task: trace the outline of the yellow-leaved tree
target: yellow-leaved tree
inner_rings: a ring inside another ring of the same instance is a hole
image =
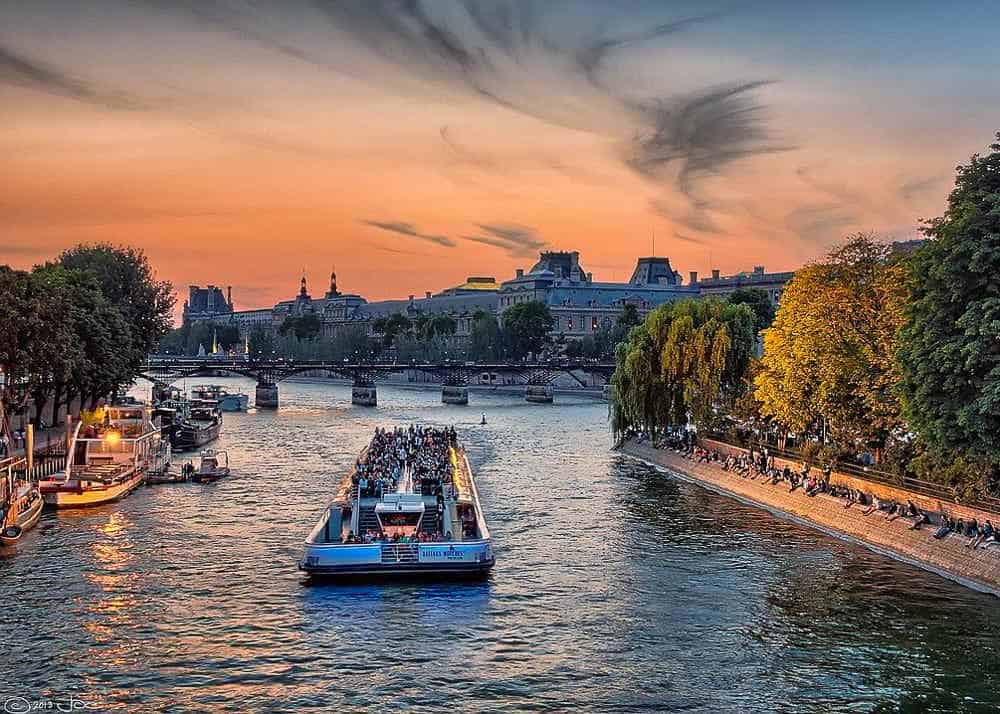
[[[891,435],[901,427],[900,405],[895,390],[899,377],[893,362],[906,299],[906,258],[872,234],[856,234],[824,260],[801,268],[783,292],[781,303],[772,327],[764,332],[764,351],[755,381],[755,395],[764,414],[785,429],[801,433],[826,431],[839,445],[847,447],[864,446],[874,450],[877,457]]]

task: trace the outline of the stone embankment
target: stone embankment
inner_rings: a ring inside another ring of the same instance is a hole
[[[824,494],[808,497],[800,488],[790,493],[787,482],[774,485],[762,478],[752,480],[728,471],[713,463],[697,463],[673,451],[658,449],[647,443],[626,442],[619,450],[624,454],[670,470],[680,479],[692,482],[718,493],[767,510],[776,515],[862,545],[876,552],[919,567],[978,590],[1000,596],[1000,544],[974,550],[965,547],[966,537],[954,533],[936,541],[932,536],[937,527],[926,525],[918,530],[909,530],[910,522],[902,519],[889,522],[879,510],[865,517],[866,507],[855,504],[846,509],[844,500]],[[955,517],[994,518],[991,514],[951,505],[942,509]],[[904,501],[907,497],[922,507],[926,500],[899,489],[892,489],[892,497]],[[875,485],[855,479],[854,487],[890,497]]]

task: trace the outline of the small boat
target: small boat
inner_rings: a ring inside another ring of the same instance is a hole
[[[38,486],[46,504],[58,508],[71,508],[101,505],[121,499],[143,483],[149,470],[168,454],[162,441],[160,428],[151,421],[146,407],[118,407],[107,407],[99,421],[90,423],[78,422],[72,439],[65,472],[40,480]]]
[[[32,483],[23,483],[17,490],[8,508],[4,525],[0,533],[0,545],[11,545],[17,542],[28,531],[36,525],[40,518],[44,507],[44,501],[37,486]]]
[[[485,576],[495,563],[491,539],[469,462],[453,430],[412,427],[393,431],[378,430],[370,445],[360,454],[354,469],[343,475],[334,498],[307,537],[299,568],[312,578],[427,577],[464,578]],[[378,459],[368,459],[376,452]]]
[[[173,448],[178,451],[193,451],[218,438],[222,423],[222,414],[216,401],[210,400],[190,400],[190,409],[187,418],[183,419],[174,432],[172,444]]]
[[[214,482],[222,478],[230,475],[228,456],[226,451],[205,450],[201,454],[201,461],[197,470],[191,475],[191,479],[196,482]]]
[[[154,473],[149,473],[146,479],[146,483],[150,485],[188,482],[191,473],[183,468],[175,470],[168,464],[165,468]],[[194,470],[192,465],[191,470]]]
[[[191,395],[193,399],[217,402],[221,411],[226,412],[243,412],[248,409],[249,397],[246,393],[238,392],[228,392],[224,387],[217,385],[197,385],[191,389]]]

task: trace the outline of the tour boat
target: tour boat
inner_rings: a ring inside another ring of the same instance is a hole
[[[90,424],[78,423],[73,436],[65,470],[62,474],[49,477],[39,482],[39,487],[46,504],[58,508],[71,508],[101,505],[123,498],[144,481],[147,471],[161,468],[163,459],[169,458],[169,451],[161,439],[160,429],[150,419],[145,407],[122,407],[108,406],[99,422]]]
[[[13,462],[8,462],[5,478],[5,493],[9,494],[6,510],[0,515],[0,545],[13,545],[28,531],[36,525],[41,516],[44,505],[44,501],[36,484],[26,481],[16,482],[13,477]],[[24,459],[20,459],[18,465],[24,467]]]
[[[223,412],[242,412],[247,410],[249,403],[249,396],[245,393],[240,392],[230,393],[224,387],[217,385],[197,385],[190,390],[192,398],[201,400],[216,401]]]
[[[191,481],[199,482],[214,482],[230,474],[228,455],[225,451],[218,452],[211,450],[206,450],[201,453],[201,461],[197,470],[190,474]]]
[[[463,448],[454,440],[447,446],[444,483],[433,493],[415,477],[411,465],[404,469],[395,489],[380,495],[365,494],[356,479],[357,467],[344,474],[334,498],[304,542],[304,552],[298,566],[301,570],[316,579],[398,576],[471,577],[486,575],[495,563],[491,540],[471,468]],[[370,449],[366,449],[359,458],[363,459]]]

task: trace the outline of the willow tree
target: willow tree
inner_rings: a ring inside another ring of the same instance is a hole
[[[632,330],[627,340],[618,345],[616,370],[612,378],[611,413],[613,430],[620,436],[630,428],[639,428],[656,435],[665,427],[683,425],[692,422],[700,429],[709,429],[739,397],[745,387],[744,375],[750,363],[755,337],[753,312],[747,306],[730,304],[716,299],[679,301],[661,306],[649,313],[643,323]]]
[[[821,425],[842,445],[854,445],[857,441],[879,450],[893,432],[901,427],[900,404],[895,392],[899,377],[893,361],[907,296],[905,260],[872,234],[857,234],[823,260],[800,269],[783,291],[781,304],[772,327],[764,332],[764,349],[760,370],[755,379],[755,393],[764,414],[786,429],[802,433]]]

